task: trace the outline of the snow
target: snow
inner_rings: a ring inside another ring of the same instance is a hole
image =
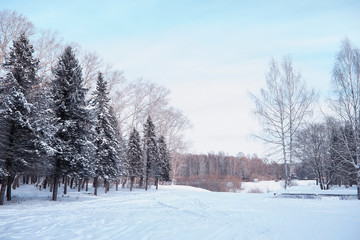
[[[148,191],[137,189],[130,193],[127,188],[117,192],[112,189],[106,194],[102,193],[97,197],[84,192],[79,193],[72,189],[67,196],[59,196],[59,202],[52,202],[48,190],[39,191],[34,186],[22,186],[13,192],[14,200],[10,203],[0,207],[0,240],[15,239],[182,239],[296,239],[359,239],[360,233],[360,200],[341,200],[337,198],[301,199],[277,198],[273,192],[279,193],[284,191],[279,187],[282,183],[270,182],[248,183],[244,184],[244,193],[219,193],[186,186],[161,186],[157,192],[153,187]],[[300,192],[304,190],[311,192],[315,190],[315,186],[302,183],[285,191]],[[262,189],[264,193],[249,193],[249,185],[255,185],[258,189]],[[348,194],[355,194],[354,188],[333,190]]]

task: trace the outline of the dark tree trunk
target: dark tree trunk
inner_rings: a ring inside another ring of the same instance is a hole
[[[82,183],[82,187],[81,187],[83,190],[87,181],[86,178]]]
[[[133,186],[135,177],[133,176],[131,176],[130,181],[130,191],[132,191]]]
[[[139,188],[142,188],[143,184],[143,176],[141,176],[139,182]]]
[[[86,183],[86,193],[88,190],[88,184],[89,180],[87,178]]]
[[[360,199],[360,169],[357,169],[357,197],[359,201]]]
[[[74,179],[75,178],[71,178],[70,185],[70,189],[73,189]]]
[[[122,188],[125,188],[125,186],[127,182],[127,177],[126,177],[123,182],[122,184]]]
[[[59,178],[58,176],[54,176],[53,183],[53,188],[52,201],[57,201],[57,196],[59,184]]]
[[[6,195],[7,201],[11,201],[11,195],[12,183],[14,178],[12,176],[8,176],[7,183]]]
[[[50,184],[49,182],[49,187],[50,187],[49,191],[52,192],[53,192],[53,185],[54,185],[52,181]]]
[[[118,191],[119,180],[116,180],[116,191]]]
[[[109,192],[108,191],[108,184],[109,184],[108,180],[104,179],[104,183],[105,193]]]
[[[82,179],[79,180],[78,188],[78,192],[82,191],[81,190],[82,183]]]
[[[14,179],[14,181],[12,185],[12,189],[15,190],[17,189],[15,188],[17,188],[19,184],[18,185],[19,177],[20,176],[16,176]]]
[[[46,189],[47,185],[47,179],[48,179],[46,176],[43,182],[43,189]]]
[[[145,189],[147,192],[148,188],[148,184],[149,180],[147,175],[145,178]]]
[[[64,189],[63,192],[65,196],[67,193],[68,179],[68,177],[65,177],[64,185]]]
[[[94,190],[94,195],[97,196],[97,189],[98,181],[98,177],[94,177],[94,184],[93,182]]]
[[[155,182],[156,190],[158,190],[159,182],[159,178],[155,178]]]
[[[3,205],[4,203],[5,198],[5,194],[7,183],[5,179],[4,179],[2,183],[1,182],[0,197],[0,205]]]
[[[38,182],[38,177],[36,176],[34,176],[31,178],[32,182],[31,180],[32,184],[34,184]]]

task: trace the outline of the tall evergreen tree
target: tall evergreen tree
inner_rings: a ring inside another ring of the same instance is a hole
[[[158,159],[159,159],[158,155],[157,140],[155,132],[155,127],[150,117],[151,116],[149,116],[144,126],[144,147],[143,151],[144,151],[145,173],[145,190],[149,189],[148,188],[149,178],[158,178],[159,176],[157,169],[159,168],[159,166]]]
[[[119,168],[118,166],[120,176],[128,176],[129,162],[128,164],[126,143],[122,136],[122,132],[118,122],[115,116],[115,114],[112,107],[110,105],[109,107],[110,123],[112,127],[114,130],[115,138],[118,142],[117,147],[118,147],[117,151],[119,156]]]
[[[55,167],[54,172],[54,183],[53,196],[52,200],[56,201],[57,197],[58,182],[60,177],[65,177],[72,176],[82,178],[89,176],[92,172],[91,155],[91,151],[92,147],[89,141],[91,137],[89,129],[90,119],[89,108],[85,96],[87,90],[84,86],[81,69],[78,61],[75,56],[71,47],[67,47],[59,58],[57,65],[53,70],[54,77],[52,81],[53,111],[57,119],[56,124],[57,130],[55,134],[55,138],[54,147],[56,151],[54,162]]]
[[[95,169],[94,188],[95,186],[94,194],[97,195],[98,179],[100,177],[105,180],[106,190],[108,189],[108,184],[109,180],[116,179],[119,175],[119,169],[120,165],[119,158],[119,152],[120,148],[119,143],[116,137],[112,120],[113,119],[109,111],[110,111],[108,102],[109,102],[107,87],[107,83],[104,79],[102,74],[100,72],[98,76],[96,88],[94,95],[93,103],[94,107],[95,123],[95,131],[96,135],[95,142],[96,149],[95,160]]]
[[[132,191],[133,185],[136,177],[140,177],[144,174],[143,173],[142,150],[140,140],[140,136],[137,130],[134,128],[130,135],[128,144],[127,157],[129,162],[129,166],[128,175],[130,178],[130,191]]]
[[[38,163],[37,159],[38,152],[36,147],[37,139],[35,132],[32,125],[35,120],[36,112],[36,108],[34,104],[34,91],[38,82],[36,74],[38,67],[38,60],[33,57],[33,48],[24,34],[21,34],[19,38],[13,42],[13,46],[3,66],[5,74],[0,80],[1,112],[1,140],[0,149],[1,155],[0,168],[3,168],[2,172],[7,172],[6,180],[3,178],[1,194],[4,194],[4,186],[7,185],[7,199],[11,201],[11,185],[17,173],[29,173],[37,167]],[[3,195],[0,194],[0,205],[3,200]]]
[[[162,136],[161,136],[158,141],[159,157],[159,161],[161,165],[160,171],[160,180],[166,181],[170,181],[170,170],[171,172],[170,163],[170,154],[167,147],[165,140],[166,139]]]

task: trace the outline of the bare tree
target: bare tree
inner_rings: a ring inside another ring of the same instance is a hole
[[[191,123],[188,119],[180,110],[170,106],[168,98],[170,93],[169,89],[150,82],[139,79],[134,82],[128,82],[122,77],[122,73],[120,71],[114,79],[118,79],[119,84],[115,83],[113,86],[115,93],[113,94],[112,105],[117,117],[118,121],[124,128],[124,132],[128,132],[134,128],[141,129],[142,124],[146,121],[147,116],[151,115],[154,123],[157,127],[157,134],[163,136],[168,140],[167,144],[170,152],[184,148],[187,144],[178,142],[183,139],[183,131],[191,127]]]
[[[344,148],[348,154],[340,154],[343,158],[343,160],[351,164],[357,171],[357,188],[358,198],[360,201],[360,50],[354,46],[352,44],[349,39],[345,39],[342,43],[340,50],[337,55],[333,69],[332,79],[334,91],[337,98],[331,101],[331,108],[336,112],[340,119],[347,123],[351,130],[350,137],[344,137],[343,142]]]
[[[0,64],[3,63],[9,49],[10,44],[13,40],[18,38],[23,32],[27,36],[33,35],[34,31],[34,27],[32,23],[24,16],[20,14],[15,11],[6,10],[2,10],[0,13]],[[1,64],[0,67],[1,70]]]
[[[60,55],[64,49],[63,40],[58,33],[50,30],[41,30],[36,34],[36,38],[34,42],[34,46],[36,57],[40,60],[39,68],[39,72],[38,70],[39,75],[45,82],[49,82],[51,77],[52,72],[51,72]]]
[[[269,155],[280,155],[280,158],[284,164],[284,168],[285,188],[289,186],[291,178],[290,167],[293,161],[294,150],[293,147],[294,138],[305,117],[311,113],[311,105],[317,98],[317,94],[313,91],[308,91],[302,78],[301,74],[295,71],[290,57],[285,57],[280,68],[278,63],[273,58],[270,64],[270,70],[266,77],[267,89],[261,89],[260,97],[250,94],[255,103],[256,107],[255,113],[258,117],[263,126],[263,134],[258,137],[267,143],[272,145],[273,149]]]
[[[329,131],[330,145],[329,149],[330,159],[329,171],[331,174],[332,180],[332,184],[336,184],[341,186],[341,184],[350,185],[357,183],[357,176],[356,169],[352,163],[351,165],[351,158],[356,152],[356,145],[353,141],[353,134],[352,127],[347,123],[342,122],[337,120],[333,118],[327,118],[327,124]]]
[[[118,121],[122,127],[123,131],[127,134],[134,128],[141,130],[143,124],[150,114],[154,123],[157,127],[156,134],[160,136],[164,136],[170,153],[171,173],[173,180],[184,165],[184,159],[180,153],[184,153],[190,144],[185,141],[184,132],[192,126],[188,118],[179,110],[169,105],[169,97],[170,91],[166,88],[140,78],[135,81],[130,82],[125,79],[122,72],[118,72],[112,71],[110,75],[112,79],[112,105]]]
[[[81,55],[81,59],[80,61],[82,68],[84,79],[84,84],[86,88],[89,88],[93,86],[96,81],[98,73],[98,72],[102,70],[103,66],[103,61],[100,57],[96,52],[83,51]]]
[[[319,183],[322,190],[328,189],[334,174],[331,173],[331,162],[329,148],[330,150],[330,138],[328,130],[326,124],[317,123],[313,123],[307,125],[304,129],[300,130],[298,135],[296,137],[295,145],[297,157],[302,161],[303,165],[308,167],[316,177],[316,178]]]

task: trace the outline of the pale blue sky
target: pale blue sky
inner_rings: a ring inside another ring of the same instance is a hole
[[[238,152],[262,154],[263,146],[248,136],[259,129],[256,119],[250,112],[253,107],[247,92],[258,92],[265,84],[265,76],[271,58],[281,59],[285,55],[291,55],[295,68],[301,72],[308,85],[320,91],[323,100],[329,91],[332,65],[342,39],[347,37],[360,48],[360,1],[239,1],[201,1],[149,0],[107,1],[71,0],[73,1],[0,0],[0,8],[15,10],[25,15],[39,28],[56,30],[69,42],[78,42],[85,49],[99,53],[107,62],[111,63],[124,72],[129,79],[142,77],[170,88],[173,105],[183,110],[195,126],[187,135],[193,143],[193,152],[224,151],[233,155]]]

